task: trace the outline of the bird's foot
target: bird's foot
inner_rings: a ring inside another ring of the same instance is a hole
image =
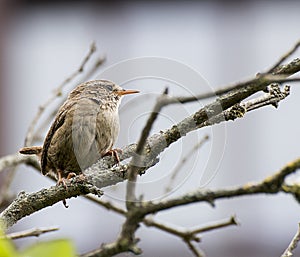
[[[77,174],[73,172],[69,172],[71,173],[68,173],[67,178],[67,180],[69,180],[74,177],[78,175]]]
[[[62,176],[63,174],[61,170],[58,170],[57,172],[58,176],[57,185],[63,185],[65,187],[66,191],[68,191],[67,182],[72,178],[76,176],[76,172],[75,174],[74,172],[68,173],[67,178],[65,178]],[[62,201],[66,209],[67,208],[69,207],[66,202],[66,199],[63,199]]]
[[[66,190],[68,190],[67,183],[70,179],[76,176],[76,173],[73,172],[69,173],[68,174],[66,178],[62,176],[62,172],[60,171],[56,172],[58,173],[58,176],[57,185],[62,185],[64,186]]]
[[[115,149],[112,149],[107,152],[103,155],[103,157],[106,156],[110,156],[115,157],[116,160],[119,165],[120,161],[119,154],[123,153],[122,152],[122,150],[118,148]]]

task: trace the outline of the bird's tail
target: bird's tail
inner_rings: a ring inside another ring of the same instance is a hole
[[[40,155],[42,151],[42,147],[40,146],[32,146],[30,147],[24,147],[19,150],[20,153],[26,155],[34,154],[39,155]]]

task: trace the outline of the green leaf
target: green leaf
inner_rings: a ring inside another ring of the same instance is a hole
[[[71,242],[67,240],[55,240],[47,242],[42,242],[32,246],[22,252],[21,253],[20,257],[74,257],[76,256],[74,248]]]
[[[19,256],[16,251],[10,240],[6,239],[0,239],[0,257],[17,257]]]
[[[5,235],[3,231],[3,226],[1,220],[0,221],[0,257],[17,257],[19,256],[15,249],[14,245],[12,244],[11,240],[7,239],[4,238]]]

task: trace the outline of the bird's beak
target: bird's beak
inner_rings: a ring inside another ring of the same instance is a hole
[[[115,92],[120,96],[130,94],[138,93],[141,91],[135,90],[126,90],[125,89]]]

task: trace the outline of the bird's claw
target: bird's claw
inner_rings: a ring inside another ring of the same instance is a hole
[[[58,178],[57,183],[58,187],[59,185],[63,185],[67,192],[68,190],[67,182],[72,178],[76,176],[76,173],[72,172],[68,173],[67,178],[62,177],[62,172],[60,171],[56,172],[58,173]],[[68,208],[69,207],[66,202],[66,199],[63,199],[62,201],[64,206],[66,207],[64,208]]]
[[[115,157],[116,160],[119,165],[120,161],[119,154],[122,154],[122,150],[118,148],[114,149],[112,149],[105,153],[103,156],[110,156]]]

